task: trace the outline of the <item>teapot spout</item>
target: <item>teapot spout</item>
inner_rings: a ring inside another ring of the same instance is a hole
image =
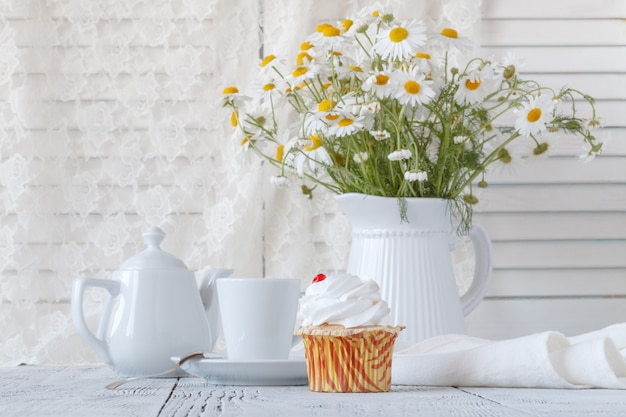
[[[219,316],[219,307],[216,287],[215,283],[217,278],[228,277],[233,273],[233,269],[218,268],[209,270],[204,274],[199,289],[202,302],[208,321],[212,337],[212,341],[211,345],[214,345],[217,340]]]

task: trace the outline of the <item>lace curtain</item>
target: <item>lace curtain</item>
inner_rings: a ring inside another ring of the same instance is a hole
[[[199,277],[207,267],[233,267],[237,276],[290,276],[306,280],[319,269],[343,269],[349,245],[349,224],[337,211],[331,196],[320,193],[316,199],[306,200],[297,189],[277,190],[269,186],[267,169],[259,161],[240,154],[238,144],[232,142],[230,128],[220,102],[223,86],[235,84],[242,89],[253,88],[260,52],[295,51],[301,41],[320,21],[345,17],[370,2],[365,1],[209,0],[105,0],[0,0],[0,329],[0,365],[95,362],[95,355],[75,332],[69,313],[72,281],[79,276],[106,278],[126,259],[144,248],[140,233],[152,224],[160,227],[168,234],[162,247],[183,260]],[[436,1],[383,1],[399,16],[410,18],[440,17],[462,30],[471,31],[479,17],[480,1]],[[105,293],[89,292],[84,307],[89,321],[96,326]]]

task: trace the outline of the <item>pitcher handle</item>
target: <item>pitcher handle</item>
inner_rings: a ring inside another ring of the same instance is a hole
[[[120,292],[120,285],[119,281],[88,278],[81,277],[75,280],[72,291],[71,306],[71,314],[74,325],[79,333],[94,350],[101,361],[110,366],[112,365],[112,360],[107,343],[105,339],[109,321],[111,316],[114,303],[116,298]],[[109,293],[98,327],[97,336],[93,334],[87,325],[84,315],[83,306],[84,292],[87,287],[98,287],[106,289]]]
[[[474,276],[469,288],[461,298],[461,303],[464,315],[466,316],[476,308],[483,299],[488,289],[492,273],[492,252],[491,241],[486,231],[482,225],[478,224],[474,224],[469,232],[469,236],[473,244],[475,256],[475,261]]]

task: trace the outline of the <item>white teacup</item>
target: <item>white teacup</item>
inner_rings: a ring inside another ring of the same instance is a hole
[[[222,325],[227,352],[228,360],[254,360],[287,359],[291,348],[300,292],[300,280],[294,279],[270,278],[221,278],[216,281]]]

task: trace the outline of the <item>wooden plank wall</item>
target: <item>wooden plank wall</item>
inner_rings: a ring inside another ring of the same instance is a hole
[[[527,77],[557,88],[563,85],[579,88],[597,99],[597,107],[606,128],[598,136],[610,135],[611,139],[604,154],[590,163],[583,163],[575,157],[580,151],[579,142],[570,139],[562,142],[550,159],[520,168],[516,174],[492,177],[491,186],[482,195],[475,219],[486,227],[493,241],[494,263],[493,279],[487,298],[467,319],[469,334],[491,338],[506,338],[544,330],[557,330],[572,335],[626,320],[626,2],[606,0],[569,0],[512,2],[503,0],[483,0],[480,37],[483,53],[503,55],[510,51],[526,62],[522,71]]]

